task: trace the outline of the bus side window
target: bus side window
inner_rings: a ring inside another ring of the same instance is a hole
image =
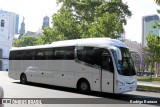
[[[23,60],[23,58],[24,52],[20,50],[21,51],[16,51],[15,58],[15,60]]]
[[[24,53],[23,60],[33,60],[34,58],[34,50],[25,50]]]
[[[101,65],[101,56],[103,52],[107,54],[108,55],[110,55],[109,51],[107,49],[95,47],[88,47],[84,46],[86,47],[79,46],[77,52],[77,57],[79,61],[82,61],[91,65],[95,66],[95,65],[100,67]]]
[[[45,55],[47,60],[53,60],[55,56],[54,55],[54,49],[52,48],[47,49],[45,51]]]
[[[41,49],[37,49],[36,52],[35,56],[35,60],[41,60],[46,59],[46,57],[43,50]]]
[[[59,60],[74,60],[74,48],[76,47],[70,46],[68,47],[59,47],[55,48],[55,58]]]
[[[113,72],[114,70],[113,66],[113,62],[111,56],[102,56],[102,69],[104,69],[108,71]]]
[[[14,51],[10,51],[9,61],[10,60],[15,60],[15,58],[16,52]]]

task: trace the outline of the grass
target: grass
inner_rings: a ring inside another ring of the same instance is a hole
[[[160,87],[145,86],[139,85],[137,86],[137,90],[142,91],[149,91],[156,92],[160,92]]]
[[[156,92],[160,92],[160,87],[156,87],[148,86],[138,85],[137,88],[137,90],[142,91],[147,91]],[[151,76],[138,76],[137,79],[138,81],[151,82],[160,82],[160,77],[154,77],[153,75],[151,80],[150,77]]]
[[[139,76],[137,77],[138,81],[153,82],[155,81],[160,82],[160,77],[154,77],[153,75],[151,80],[150,77],[151,76]]]

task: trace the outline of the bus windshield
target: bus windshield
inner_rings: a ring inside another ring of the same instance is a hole
[[[130,54],[129,49],[123,47],[119,47],[119,48],[121,51],[122,56],[122,60],[120,61],[121,60],[116,61],[117,69],[119,74],[122,75],[127,76],[131,76],[136,75],[136,73],[133,61]],[[116,53],[114,52],[113,51],[114,57],[114,58],[118,59],[116,57]]]

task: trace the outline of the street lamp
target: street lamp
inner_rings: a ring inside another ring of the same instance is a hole
[[[117,31],[114,31],[114,36],[115,34],[116,39],[119,39],[119,36]]]

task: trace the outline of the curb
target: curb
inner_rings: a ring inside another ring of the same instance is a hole
[[[153,92],[160,93],[160,87],[151,86],[145,85],[138,85],[137,88],[136,92],[137,91],[142,91]],[[145,87],[144,89],[142,88]],[[139,88],[138,89],[138,87],[139,87]],[[148,87],[148,88],[147,89],[147,87]],[[153,88],[153,89],[152,90],[152,88]],[[157,90],[157,88],[158,88],[158,89]]]
[[[139,89],[135,91],[142,91],[149,92],[153,92],[160,93],[160,91],[151,90],[147,90]]]

